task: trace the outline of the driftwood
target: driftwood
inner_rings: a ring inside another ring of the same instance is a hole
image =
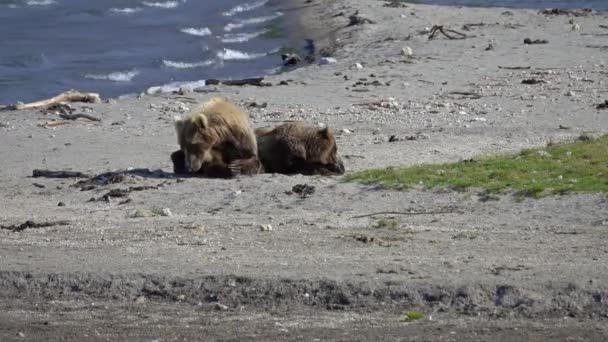
[[[19,102],[17,104],[7,107],[7,109],[12,110],[37,109],[46,109],[53,106],[60,104],[72,102],[76,102],[97,103],[102,101],[98,93],[83,93],[73,90],[69,90],[54,97],[47,99],[29,103],[24,104]]]
[[[449,39],[464,39],[469,37],[473,37],[460,32],[450,29],[444,28],[443,25],[436,25],[431,28],[430,34],[428,38],[429,40],[434,39],[438,32],[439,32]],[[453,33],[457,35],[458,36],[454,36],[447,33],[448,32]]]
[[[74,114],[62,113],[58,115],[60,116],[60,117],[67,120],[75,120],[79,118],[82,118],[87,119],[93,121],[101,121],[101,119],[85,114]]]
[[[532,68],[529,66],[498,66],[499,69],[514,70],[528,70]]]
[[[41,228],[54,226],[59,225],[68,225],[71,223],[65,220],[61,221],[43,222],[39,223],[29,220],[21,224],[17,225],[4,226],[6,225],[0,226],[0,229],[8,230],[14,232],[20,232],[28,228]]]
[[[81,172],[73,171],[52,171],[50,170],[34,169],[32,177],[36,178],[40,177],[51,178],[89,178],[90,176],[85,174]]]
[[[205,81],[205,84],[210,85],[219,85],[219,84],[231,86],[242,86],[246,85],[261,86],[267,86],[270,84],[263,82],[264,78],[262,77],[258,77],[256,78],[249,78],[233,80],[227,80],[209,79]]]

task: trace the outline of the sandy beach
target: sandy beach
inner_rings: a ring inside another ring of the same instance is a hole
[[[595,109],[608,98],[608,13],[551,15],[529,10],[413,5],[390,7],[388,1],[316,0],[293,3],[294,40],[313,38],[318,52],[335,59],[330,63],[315,63],[265,78],[266,87],[213,85],[179,94],[145,95],[93,104],[72,103],[76,111],[102,119],[98,122],[81,119],[65,122],[55,114],[38,110],[0,111],[0,197],[0,340],[232,340],[402,340],[600,341],[608,338],[608,200],[605,194],[572,194],[519,201],[508,193],[488,202],[478,191],[422,190],[397,191],[343,181],[342,177],[263,175],[226,180],[174,177],[169,154],[178,148],[172,119],[212,96],[225,96],[247,109],[256,128],[296,119],[334,129],[347,173],[371,168],[454,161],[492,153],[511,152],[608,132],[608,110]],[[91,175],[120,170],[131,170],[115,184],[75,185],[81,179],[31,178],[34,169],[79,171]],[[379,216],[364,216],[386,211],[432,213],[427,215],[399,215],[399,229],[374,229]],[[291,190],[297,183],[315,186],[315,193],[302,197]],[[421,321],[404,322],[404,311],[415,310],[425,314]],[[125,197],[106,196],[113,189],[130,189]],[[429,39],[433,26],[442,25],[446,33]],[[46,227],[21,226],[26,222],[49,223]],[[547,41],[543,44],[524,44],[525,39]],[[352,26],[349,17],[357,12],[359,17]]]

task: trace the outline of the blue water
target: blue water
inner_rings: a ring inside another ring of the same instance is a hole
[[[608,10],[608,0],[528,0],[530,1],[522,0],[412,0],[407,2],[426,4],[447,5],[478,6],[489,7],[527,8],[532,9],[564,8],[562,9],[587,8],[591,8],[597,11],[604,11]]]
[[[287,43],[286,39],[263,33],[271,29],[276,31],[283,14],[277,6],[267,0],[226,0],[216,1],[194,0],[98,0],[94,1],[72,0],[0,0],[0,103],[12,103],[18,101],[30,101],[51,96],[71,88],[83,91],[99,92],[105,97],[144,91],[148,87],[184,81],[193,81],[210,78],[241,78],[268,74],[281,65],[281,60],[276,51]]]
[[[240,78],[264,75],[275,71],[281,64],[277,49],[294,44],[275,34],[282,26],[281,0],[90,0],[0,0],[0,104],[28,101],[49,97],[69,89],[98,92],[104,97],[141,92],[149,87],[214,78]],[[608,0],[539,0],[533,1],[511,0],[419,0],[419,3],[495,6],[530,8],[572,8],[589,7],[599,10],[608,10]]]

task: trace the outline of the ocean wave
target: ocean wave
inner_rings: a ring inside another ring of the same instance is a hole
[[[46,6],[58,3],[54,0],[28,0],[27,2],[26,0],[26,5],[31,6]]]
[[[247,33],[226,34],[221,38],[221,42],[226,43],[240,43],[249,41],[249,40],[257,37],[267,32],[266,30],[262,31]]]
[[[211,32],[209,28],[205,27],[203,28],[189,28],[181,29],[180,31],[187,34],[197,36],[206,36],[211,35]]]
[[[272,20],[277,18],[283,15],[283,13],[279,12],[277,12],[273,15],[267,16],[247,19],[237,20],[236,22],[228,23],[224,28],[225,31],[229,32],[235,29],[241,28],[245,26],[257,24]]]
[[[238,13],[254,10],[255,9],[265,5],[268,1],[269,0],[260,0],[262,1],[251,2],[253,3],[248,3],[234,7],[228,11],[223,13],[221,13],[225,16],[232,16]]]
[[[178,1],[171,1],[159,2],[143,1],[142,4],[149,7],[155,7],[159,8],[170,9],[178,7],[179,3]]]
[[[223,60],[246,60],[258,58],[263,57],[267,55],[266,53],[248,53],[236,50],[226,49],[222,49],[224,50],[217,53],[217,57]]]
[[[136,7],[134,8],[112,8],[108,11],[115,13],[128,14],[130,14],[142,11],[142,8],[140,7]]]
[[[200,67],[209,66],[213,64],[213,61],[211,60],[204,61],[191,63],[183,62],[179,62],[167,60],[163,60],[162,63],[163,61],[164,66],[179,69],[187,69]]]
[[[206,80],[198,80],[200,81],[182,82],[175,82],[160,86],[154,86],[147,89],[146,92],[148,94],[169,93],[179,91],[179,90],[192,91],[195,89],[206,86]]]
[[[139,71],[135,70],[123,72],[112,72],[108,74],[89,74],[85,75],[85,78],[99,80],[107,80],[117,82],[130,82],[133,78],[139,74]]]

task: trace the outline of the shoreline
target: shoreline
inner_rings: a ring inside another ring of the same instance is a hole
[[[341,340],[350,333],[425,339],[462,340],[481,336],[559,341],[576,334],[599,341],[608,337],[608,270],[605,266],[608,201],[605,194],[577,193],[518,201],[506,193],[491,201],[473,189],[461,193],[450,189],[397,191],[342,181],[342,177],[313,177],[264,174],[230,180],[128,176],[121,182],[81,191],[74,179],[30,178],[33,169],[70,170],[93,174],[132,167],[171,171],[170,153],[177,148],[172,118],[211,96],[224,95],[248,111],[254,126],[276,125],[287,120],[303,120],[312,125],[326,125],[336,132],[339,152],[349,172],[373,168],[457,161],[491,153],[504,153],[608,131],[608,112],[595,108],[608,98],[605,77],[608,73],[606,13],[589,16],[543,15],[536,11],[413,5],[397,8],[383,7],[383,1],[337,0],[306,8],[296,26],[322,19],[335,35],[335,63],[310,65],[267,77],[268,87],[211,85],[198,92],[144,96],[95,104],[71,104],[79,112],[102,118],[99,123],[79,120],[62,123],[56,114],[31,110],[2,112],[0,131],[4,208],[0,215],[0,225],[68,221],[60,225],[13,232],[0,228],[0,295],[10,308],[2,313],[1,339],[13,339],[19,331],[33,338],[97,331],[103,336],[126,336],[135,327],[112,320],[134,309],[150,318],[138,321],[135,336],[179,336],[192,339],[203,331],[220,338],[288,339],[295,335]],[[381,212],[435,212],[448,207],[453,213],[399,217],[397,229],[378,228]],[[464,39],[429,38],[433,25],[465,34]],[[102,199],[111,189],[146,188],[130,193],[128,198]],[[315,187],[315,192],[305,199],[290,192],[300,183]],[[421,311],[425,317],[417,323],[402,321],[406,310]],[[169,208],[171,215],[140,215]],[[361,24],[348,25],[357,10]],[[214,328],[200,323],[202,317],[214,321]],[[526,38],[547,43],[524,44]],[[271,225],[273,230],[260,230],[261,225]],[[42,319],[51,323],[40,329]]]

